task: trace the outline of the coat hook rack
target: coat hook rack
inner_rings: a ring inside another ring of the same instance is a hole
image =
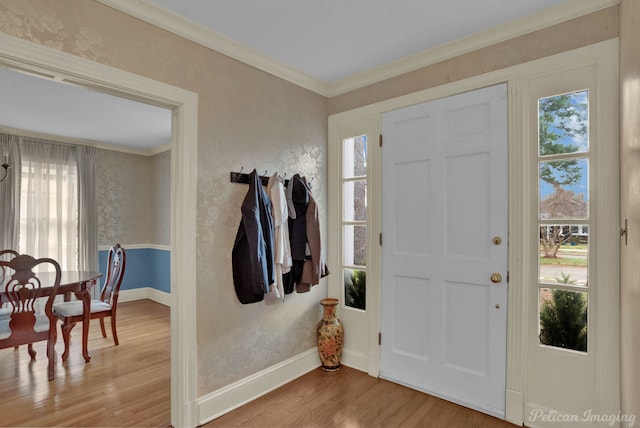
[[[244,166],[239,172],[233,172],[235,171],[230,172],[230,182],[234,183],[245,184],[249,184],[249,173],[243,173]],[[264,175],[259,176],[261,182],[263,186],[267,186],[270,177],[267,174],[268,170],[265,170]],[[284,181],[284,185],[287,186],[290,180],[286,179]]]

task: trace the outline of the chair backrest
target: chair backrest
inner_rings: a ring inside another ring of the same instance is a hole
[[[4,249],[6,250],[0,250],[0,260],[5,259],[12,259],[19,254],[17,251],[9,249]],[[0,266],[0,284],[4,283],[2,282],[4,278],[6,270],[4,266]]]
[[[0,257],[6,254],[13,256],[9,258],[12,258],[16,256],[20,254],[16,251],[11,249],[6,249],[4,250],[0,250]]]
[[[55,260],[48,258],[36,259],[28,255],[17,255],[9,261],[0,260],[0,268],[4,269],[5,275],[1,283],[2,299],[9,303],[11,311],[9,323],[10,335],[0,340],[0,348],[31,343],[46,339],[49,332],[55,331],[57,319],[52,310],[52,306],[60,285],[61,271],[59,264]],[[47,297],[44,309],[49,322],[49,328],[41,331],[36,331],[36,300],[43,297]],[[53,268],[53,272],[34,273],[34,267],[48,264]]]
[[[6,299],[0,298],[0,320],[4,320],[9,318],[12,311],[9,309],[5,308]],[[19,254],[16,250],[6,249],[4,250],[0,250],[0,260],[8,260],[13,258]],[[0,266],[0,285],[4,284],[5,274],[8,270],[4,266]]]
[[[116,305],[118,299],[119,291],[124,275],[126,264],[126,253],[119,243],[111,247],[108,254],[107,269],[105,281],[101,291],[100,300],[108,303],[112,305],[112,307]]]

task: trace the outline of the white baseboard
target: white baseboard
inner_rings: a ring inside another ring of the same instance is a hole
[[[282,362],[204,396],[197,399],[198,419],[200,425],[204,424],[225,414],[275,389],[319,367],[320,363],[317,348],[313,348]]]
[[[369,360],[367,355],[360,353],[351,351],[347,349],[344,349],[341,358],[341,363],[346,366],[368,373],[369,371]]]
[[[143,287],[141,288],[132,289],[126,290],[121,290],[119,294],[119,302],[123,302],[139,300],[144,299],[149,299],[166,306],[171,306],[171,294],[149,287]]]

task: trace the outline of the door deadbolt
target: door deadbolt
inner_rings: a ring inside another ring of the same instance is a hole
[[[499,273],[493,273],[491,276],[491,281],[494,283],[500,283],[502,280],[502,275]]]
[[[501,237],[497,236],[495,236],[492,240],[493,244],[496,245],[496,246],[501,244],[502,242],[502,241]]]

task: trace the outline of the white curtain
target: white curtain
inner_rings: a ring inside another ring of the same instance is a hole
[[[19,213],[18,251],[37,257],[50,257],[58,261],[63,270],[98,270],[97,259],[97,222],[94,171],[94,157],[95,149],[91,147],[70,145],[19,136],[17,145],[19,160],[15,169],[21,171],[20,186],[11,185],[11,190],[19,195],[18,207],[13,209],[13,213]],[[9,225],[6,229],[2,228],[10,235],[16,234]]]
[[[7,163],[11,166],[8,170],[8,174],[6,179],[0,183],[0,225],[2,232],[0,235],[0,250],[5,249],[17,249],[19,240],[19,217],[18,213],[19,209],[20,181],[20,168],[15,166],[20,164],[20,158],[18,142],[18,136],[0,133],[0,163]],[[1,170],[0,174],[4,174]]]
[[[98,239],[97,224],[98,220],[97,211],[96,186],[95,173],[95,148],[86,146],[77,146],[78,178],[78,239],[79,243],[78,262],[78,268],[81,270],[98,271]],[[99,292],[99,287],[94,287],[94,293]]]

